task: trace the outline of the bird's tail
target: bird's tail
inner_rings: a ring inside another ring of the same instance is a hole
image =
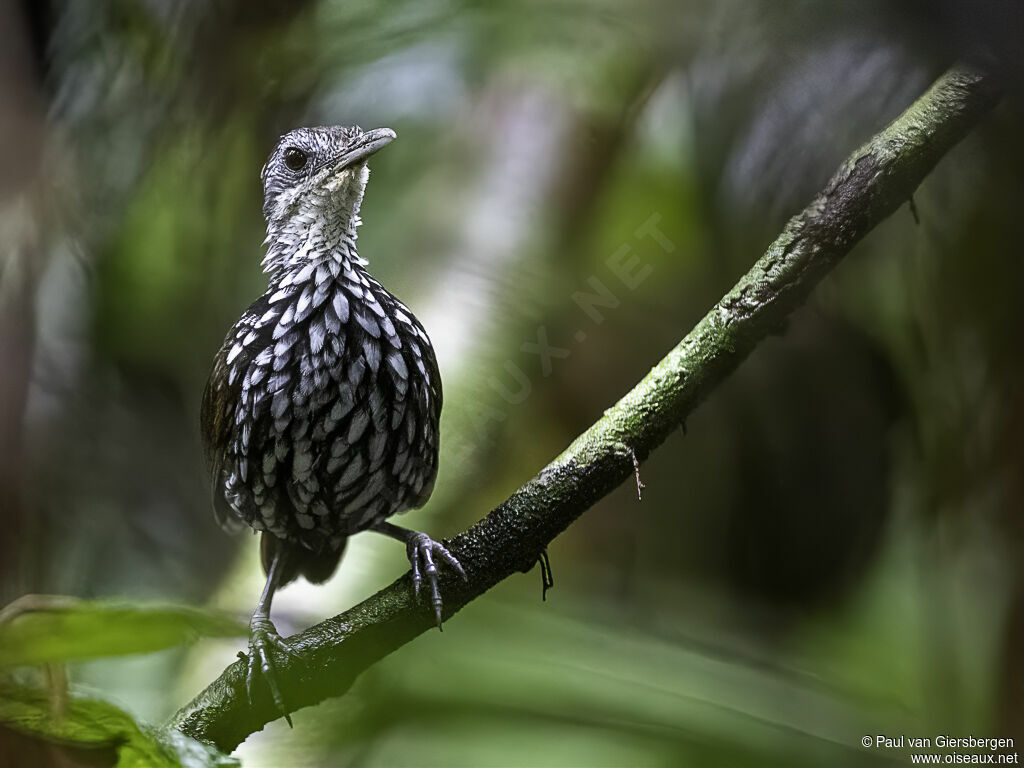
[[[330,578],[338,567],[347,539],[343,540],[339,547],[315,551],[309,549],[299,544],[282,540],[267,532],[263,532],[261,538],[261,560],[264,572],[268,572],[274,556],[282,546],[287,550],[279,586],[283,586],[302,576],[312,583],[319,584]]]

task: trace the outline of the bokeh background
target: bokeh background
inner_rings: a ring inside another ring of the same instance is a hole
[[[157,600],[220,608],[246,619],[262,587],[254,537],[222,534],[211,515],[198,435],[198,404],[214,352],[239,312],[263,290],[259,170],[277,135],[299,124],[391,126],[400,138],[373,160],[359,243],[373,274],[417,312],[436,344],[446,392],[440,477],[433,500],[403,522],[442,536],[464,529],[536,472],[640,378],[740,276],[846,156],[902,110],[956,57],[982,57],[1005,75],[1009,97],[924,183],[913,200],[858,246],[779,335],[768,340],[643,467],[644,500],[626,485],[594,507],[550,547],[555,586],[542,603],[539,573],[516,576],[366,673],[348,695],[269,726],[238,749],[245,766],[767,766],[888,765],[907,756],[860,747],[863,734],[1024,736],[1024,412],[1022,15],[1018,3],[602,0],[394,0],[382,2],[227,0],[10,0],[0,3],[0,559],[2,604],[26,592]],[[72,666],[71,683],[152,722],[161,722],[215,676],[245,643],[244,639]],[[287,634],[349,607],[405,570],[403,548],[367,533],[356,538],[329,586],[290,585],[274,603],[277,626]],[[625,245],[650,272],[634,290],[618,284],[606,261]],[[615,289],[616,301],[596,323],[571,298],[599,282]],[[528,346],[541,334],[565,352],[546,371]],[[665,239],[637,236],[652,221]]]

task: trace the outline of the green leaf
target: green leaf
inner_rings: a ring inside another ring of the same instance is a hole
[[[0,624],[0,667],[40,664],[152,652],[191,642],[200,637],[232,637],[245,635],[245,627],[236,620],[218,613],[185,607],[92,601],[77,601],[67,598],[48,598],[34,597],[20,601],[4,612],[9,617]]]
[[[121,768],[226,768],[239,765],[238,761],[181,734],[159,731],[140,725],[128,714],[110,703],[94,699],[74,698],[67,701],[65,711],[58,719],[51,715],[49,700],[46,691],[5,683],[0,689],[0,722],[29,737],[55,744],[59,748],[78,752],[85,751],[100,759],[105,751],[116,757],[116,763],[107,763],[100,760],[97,764],[111,764]]]

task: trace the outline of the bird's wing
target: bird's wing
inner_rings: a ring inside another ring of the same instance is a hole
[[[219,464],[228,440],[230,427],[234,417],[234,408],[237,394],[228,383],[228,373],[225,360],[227,343],[218,352],[214,360],[212,371],[203,394],[200,417],[202,440],[207,470],[212,476],[219,468]]]
[[[212,503],[216,520],[226,531],[235,532],[243,527],[242,521],[236,516],[224,497],[221,467],[230,436],[238,394],[236,385],[229,385],[226,357],[230,344],[234,341],[232,333],[215,357],[211,375],[203,394],[200,418],[202,439],[208,474],[211,485]]]
[[[215,356],[212,371],[203,395],[200,417],[202,438],[208,473],[210,478],[214,512],[218,523],[226,530],[233,532],[243,527],[243,523],[224,498],[222,464],[232,438],[236,412],[241,395],[242,382],[238,379],[231,381],[228,357],[250,357],[250,350],[242,349],[241,341],[253,328],[257,320],[266,309],[267,300],[264,296],[253,303],[227,335],[223,344]]]
[[[422,507],[426,503],[433,491],[437,472],[439,453],[439,427],[443,398],[442,382],[433,347],[426,333],[416,320],[421,332],[423,357],[427,371],[428,387],[430,395],[430,403],[428,407],[428,420],[432,427],[433,431],[431,456],[430,460],[431,466],[429,478],[417,498],[412,500],[411,507],[416,508]],[[425,423],[420,429],[426,429]]]

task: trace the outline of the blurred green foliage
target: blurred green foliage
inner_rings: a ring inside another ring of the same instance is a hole
[[[0,667],[35,665],[158,651],[205,637],[243,637],[247,635],[247,626],[231,617],[191,607],[142,605],[108,601],[81,601],[53,603],[37,596],[38,608],[27,607],[17,615],[0,623]]]
[[[108,702],[93,699],[73,698],[59,718],[52,715],[48,695],[35,689],[4,684],[0,688],[0,721],[24,734],[38,737],[51,748],[27,746],[32,742],[23,742],[21,754],[16,756],[5,753],[4,758],[15,760],[16,764],[109,765],[118,768],[228,768],[239,765],[237,761],[220,755],[209,747],[177,733],[162,734],[139,726],[130,715]]]
[[[20,559],[7,593],[45,592],[216,605],[243,621],[261,589],[253,537],[227,538],[211,519],[195,418],[210,360],[229,325],[262,289],[259,167],[277,135],[298,124],[348,123],[395,128],[400,139],[373,160],[359,245],[373,273],[423,319],[437,348],[446,392],[439,483],[430,504],[406,523],[442,535],[465,527],[514,490],[635,383],[724,293],[847,154],[905,107],[947,63],[979,39],[1002,51],[994,2],[973,4],[970,17],[947,13],[950,3],[511,1],[424,0],[183,3],[101,1],[37,3],[30,11],[52,174],[38,214],[45,234],[26,327],[32,340],[24,424],[24,464],[24,503],[0,508]],[[551,546],[556,588],[541,605],[536,574],[511,580],[370,671],[345,698],[296,715],[294,732],[275,722],[238,750],[245,765],[584,765],[859,766],[907,757],[859,746],[865,733],[1024,736],[1024,607],[1021,511],[1024,507],[1024,359],[1020,354],[1024,175],[1017,61],[1008,61],[1008,102],[943,162],[915,195],[917,217],[902,209],[858,246],[778,338],[771,339],[643,466],[644,502],[626,487],[600,503]],[[72,689],[120,701],[131,716],[158,722],[213,678],[242,645],[206,640],[188,652],[71,664]],[[4,658],[74,658],[169,645],[193,631],[234,633],[193,613],[150,614],[152,636],[126,615],[122,627],[102,604],[78,617],[34,616],[33,638],[0,643]],[[274,605],[281,631],[300,628],[365,596],[407,567],[400,547],[354,538],[338,576],[327,587],[289,586]],[[634,291],[617,284],[606,260],[625,244],[652,272]],[[595,323],[571,298],[597,279],[614,288],[619,303]],[[547,372],[523,347],[543,329],[552,344],[571,351]],[[142,739],[124,714],[110,714],[94,738]],[[42,693],[10,698],[45,733]],[[672,249],[635,233],[654,214]],[[510,365],[527,377],[526,394],[510,399]],[[71,712],[95,719],[101,705],[72,699]]]

